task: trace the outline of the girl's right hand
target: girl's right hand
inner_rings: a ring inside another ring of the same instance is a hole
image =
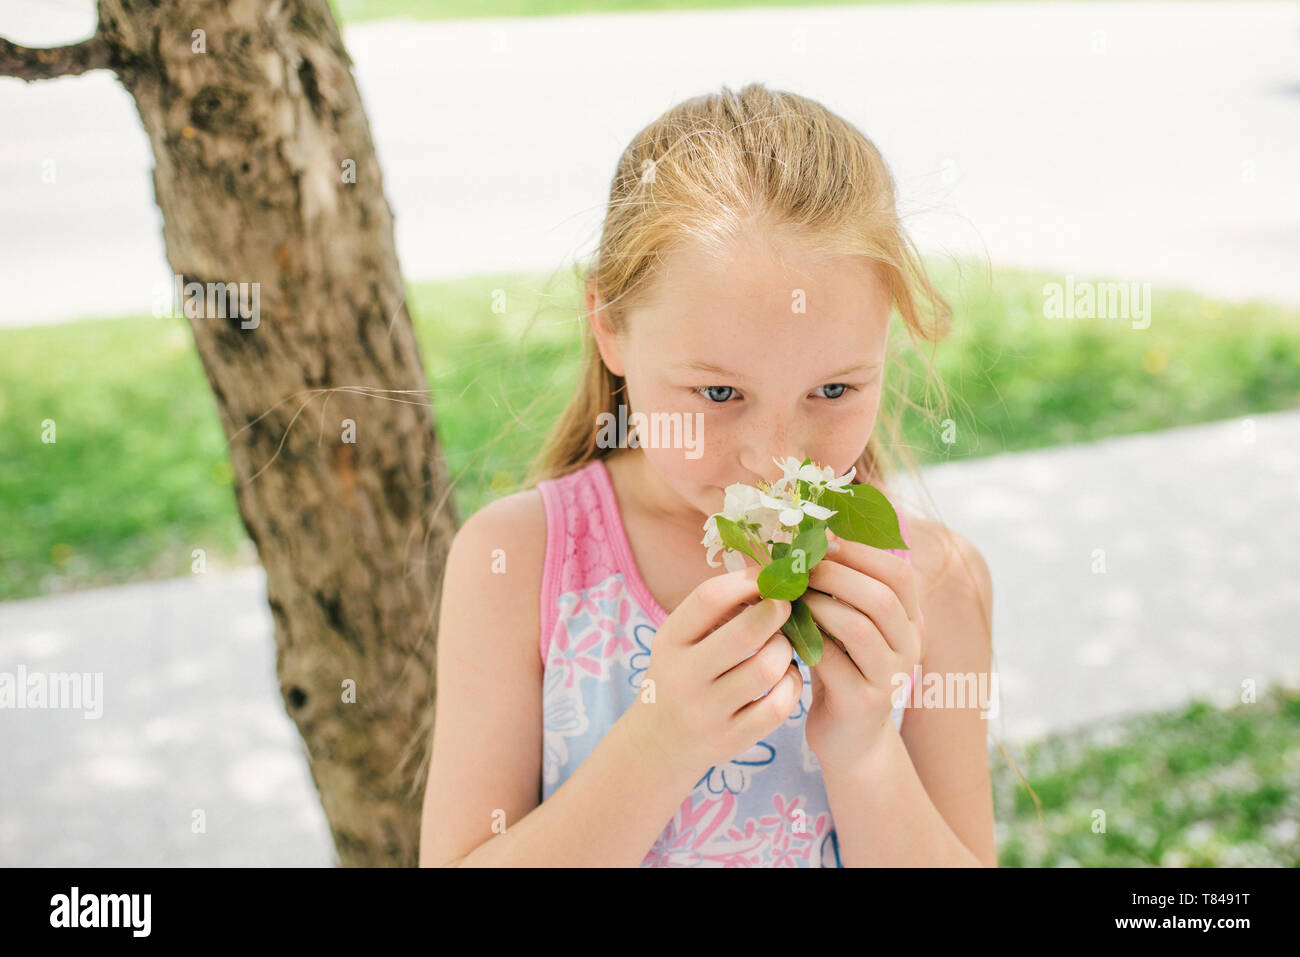
[[[781,726],[789,718],[802,692],[803,678],[793,658],[793,646],[779,629],[790,615],[790,601],[760,598],[756,581],[760,568],[750,565],[744,569],[715,576],[699,584],[664,621],[651,642],[651,658],[629,716],[650,753],[697,779],[713,766],[729,761]]]

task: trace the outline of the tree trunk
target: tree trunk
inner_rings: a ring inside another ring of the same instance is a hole
[[[229,442],[238,508],[266,572],[283,701],[306,743],[310,767],[343,866],[415,866],[418,855],[420,812],[433,710],[436,614],[446,552],[459,522],[437,438],[396,254],[391,213],[351,64],[326,0],[152,0],[101,0],[96,38],[58,53],[0,46],[0,73],[39,78],[105,67],[114,71],[133,98],[153,149],[155,188],[171,270],[182,277],[181,300]],[[249,283],[236,298],[217,284]]]

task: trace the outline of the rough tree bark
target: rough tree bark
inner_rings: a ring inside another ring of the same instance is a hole
[[[169,263],[185,283],[259,283],[258,316],[213,317],[222,310],[187,317],[229,441],[239,512],[265,566],[283,701],[307,745],[311,770],[343,866],[413,866],[417,863],[420,813],[434,692],[436,610],[446,553],[459,522],[437,438],[396,254],[392,221],[367,121],[337,25],[325,0],[100,0],[98,30],[92,39],[64,48],[31,51],[0,40],[0,74],[36,80],[110,68],[134,99],[155,156],[154,183]]]

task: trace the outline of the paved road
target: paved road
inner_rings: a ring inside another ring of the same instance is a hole
[[[992,569],[1000,714],[991,726],[1024,767],[1018,744],[1049,733],[1133,713],[1170,708],[1198,694],[1225,706],[1239,700],[1243,681],[1300,683],[1300,410],[1032,453],[1012,454],[925,469],[924,478],[942,519],[978,544]],[[0,712],[0,865],[330,865],[333,852],[298,733],[281,705],[274,672],[275,650],[262,570],[256,567],[230,574],[145,584],[0,605],[0,672],[102,672],[101,718],[57,710]],[[196,808],[206,813],[205,833],[190,830]],[[910,487],[900,499],[912,513],[921,501]],[[1105,573],[1094,572],[1097,549],[1104,550]]]
[[[349,26],[345,33],[383,164],[404,274],[413,281],[495,270],[553,270],[594,249],[613,164],[634,133],[669,105],[687,96],[756,79],[823,100],[874,138],[895,171],[913,231],[924,250],[987,253],[994,263],[1040,267],[1065,274],[1183,285],[1221,295],[1300,301],[1300,5],[1290,3],[1081,3],[875,6],[636,14],[449,22],[383,22]],[[103,73],[30,86],[0,79],[0,290],[0,325],[149,311],[168,274],[151,183],[152,157],[129,96]],[[32,44],[68,42],[86,35],[94,24],[89,0],[9,0],[0,7],[0,35]],[[52,162],[54,183],[41,179]]]

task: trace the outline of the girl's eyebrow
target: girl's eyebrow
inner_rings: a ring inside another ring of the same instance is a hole
[[[684,371],[694,371],[717,374],[738,381],[745,381],[745,377],[741,375],[706,361],[694,361],[678,366]],[[869,371],[878,367],[876,365],[858,364],[849,368],[825,376],[825,381],[832,381],[841,377],[856,373]]]

